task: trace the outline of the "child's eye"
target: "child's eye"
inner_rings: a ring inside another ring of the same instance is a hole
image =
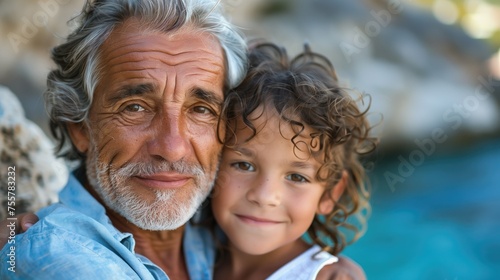
[[[286,178],[286,179],[296,182],[309,182],[309,180],[307,180],[304,176],[297,174],[294,173],[294,174],[287,175]]]
[[[231,166],[237,169],[243,170],[246,171],[255,171],[255,169],[252,164],[251,164],[247,162],[237,162],[232,164],[231,165]]]

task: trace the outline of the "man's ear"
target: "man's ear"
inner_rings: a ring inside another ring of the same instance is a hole
[[[72,142],[79,152],[83,154],[87,152],[89,145],[89,132],[85,123],[83,122],[79,122],[81,123],[67,123],[67,129]]]
[[[342,177],[334,187],[328,191],[325,191],[322,196],[318,205],[317,214],[326,215],[332,212],[335,205],[340,198],[344,192],[347,185],[348,175],[347,171],[344,170],[342,173]]]

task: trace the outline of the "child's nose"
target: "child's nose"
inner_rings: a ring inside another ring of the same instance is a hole
[[[270,177],[264,177],[255,181],[253,185],[248,191],[246,197],[249,201],[263,207],[268,206],[275,207],[280,205],[282,193],[281,192],[281,184],[279,179]]]

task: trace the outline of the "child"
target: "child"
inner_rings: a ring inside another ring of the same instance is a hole
[[[363,225],[362,209],[368,209],[368,193],[364,186],[365,174],[358,156],[374,149],[376,141],[368,136],[369,128],[366,118],[366,111],[361,112],[354,102],[338,84],[334,69],[327,59],[310,51],[307,46],[304,53],[289,61],[285,51],[272,44],[261,44],[253,48],[250,54],[250,70],[242,84],[228,95],[224,108],[227,118],[225,149],[223,153],[217,180],[212,198],[212,211],[219,226],[227,237],[226,250],[219,256],[214,275],[215,279],[329,279],[337,273],[335,255],[342,251],[348,242],[338,228],[342,226],[355,231],[354,241],[360,232],[355,226],[346,222],[347,216],[358,215]],[[300,239],[305,233],[310,242]],[[358,278],[364,278],[364,274],[358,270]]]

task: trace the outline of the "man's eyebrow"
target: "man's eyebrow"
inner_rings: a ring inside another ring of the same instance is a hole
[[[195,96],[197,98],[204,101],[217,106],[222,106],[223,100],[223,98],[221,94],[216,94],[215,92],[199,88],[195,88],[191,90],[191,94]]]
[[[144,84],[126,85],[125,85],[121,87],[111,96],[110,101],[114,102],[131,96],[137,96],[142,95],[148,93],[153,93],[155,90],[155,85],[151,83],[142,83]]]

